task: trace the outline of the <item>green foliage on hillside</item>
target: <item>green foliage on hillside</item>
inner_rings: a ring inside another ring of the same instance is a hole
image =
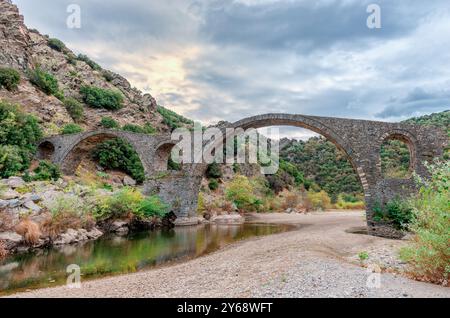
[[[118,91],[110,90],[97,87],[93,86],[83,86],[80,88],[80,92],[83,97],[84,102],[88,105],[94,108],[102,108],[110,110],[117,110],[123,107],[123,98],[122,94]]]
[[[36,144],[42,137],[42,131],[39,126],[37,119],[33,116],[23,113],[19,107],[15,105],[6,102],[0,101],[0,178],[12,176],[28,168],[32,158],[36,151]]]
[[[108,140],[100,144],[94,149],[93,154],[94,159],[98,161],[101,166],[107,169],[119,169],[127,173],[139,183],[143,182],[145,178],[144,169],[137,153],[129,143],[121,139],[117,138],[117,139]]]
[[[10,68],[1,67],[0,70],[0,89],[3,87],[10,91],[17,89],[17,87],[20,81],[20,74],[17,70]]]
[[[136,133],[151,134],[152,134],[156,133],[156,129],[148,123],[142,126],[141,126],[133,124],[125,124],[122,128],[122,130]]]
[[[83,130],[79,125],[72,123],[68,124],[67,124],[62,128],[61,133],[65,135],[68,134],[74,134],[83,132]]]
[[[362,193],[362,188],[355,172],[346,155],[342,152],[332,143],[321,137],[313,137],[306,141],[300,141],[286,148],[280,150],[280,162],[285,161],[294,165],[297,169],[297,181],[301,183],[302,177],[307,187],[312,183],[316,184],[330,195],[333,202],[337,202],[337,198],[340,193]],[[293,169],[289,167],[288,171]]]
[[[193,121],[182,116],[168,109],[158,105],[157,109],[158,113],[163,117],[163,123],[165,124],[173,130],[184,126],[191,126],[195,123]]]
[[[450,110],[446,110],[446,111],[431,114],[418,117],[414,117],[407,120],[403,121],[403,123],[414,124],[438,127],[448,131],[450,130]]]
[[[55,38],[50,38],[48,41],[48,46],[51,48],[60,52],[62,52],[66,51],[66,47],[64,43],[60,40]]]
[[[117,121],[112,118],[107,116],[108,117],[102,117],[102,118],[100,123],[103,128],[112,129],[119,129],[120,127],[120,125]]]
[[[94,70],[101,70],[101,69],[100,65],[95,62],[88,57],[87,55],[80,54],[77,56],[77,60],[85,62],[88,65]]]
[[[386,140],[382,145],[380,153],[381,159],[381,165],[382,173],[385,178],[405,178],[409,177],[410,155],[409,149],[407,145],[403,142],[398,140]]]
[[[58,166],[48,161],[40,161],[38,167],[33,170],[34,174],[33,176],[29,176],[27,181],[35,181],[58,180],[61,176],[62,175],[60,170]]]
[[[67,98],[65,99],[64,100],[64,105],[67,111],[74,121],[77,122],[81,120],[83,118],[84,110],[83,104],[74,98]]]
[[[46,72],[39,67],[34,68],[36,69],[30,70],[28,71],[28,75],[31,83],[35,85],[45,93],[48,95],[54,95],[58,94],[59,90],[58,83],[57,79],[51,74],[47,72]]]

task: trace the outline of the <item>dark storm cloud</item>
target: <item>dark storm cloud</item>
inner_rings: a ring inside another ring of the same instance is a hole
[[[402,11],[402,6],[392,1],[377,1],[383,8],[383,28],[376,32],[366,27],[367,16],[366,7],[374,1],[330,1],[326,2],[296,1],[276,2],[269,5],[250,6],[232,1],[221,1],[221,5],[216,5],[206,12],[205,22],[201,31],[214,42],[226,45],[240,45],[255,49],[274,50],[297,50],[303,54],[315,49],[325,49],[334,45],[351,46],[364,45],[369,41],[377,39],[385,39],[403,35],[414,30],[418,14],[414,12]]]

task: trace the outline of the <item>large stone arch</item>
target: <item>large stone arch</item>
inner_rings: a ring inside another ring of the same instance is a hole
[[[416,191],[412,177],[408,179],[382,179],[380,164],[380,146],[386,138],[394,138],[404,140],[408,145],[412,157],[411,169],[419,175],[426,176],[426,171],[423,162],[441,155],[448,140],[444,132],[435,128],[397,123],[391,123],[361,120],[288,114],[264,114],[243,119],[234,123],[221,127],[226,137],[226,128],[258,128],[266,126],[292,126],[305,128],[320,134],[332,142],[348,156],[349,160],[357,174],[364,190],[366,205],[366,219],[372,234],[383,236],[393,236],[397,235],[389,226],[377,223],[373,218],[373,207],[379,203],[384,204],[398,194],[403,198]],[[207,164],[193,164],[188,166],[189,172],[188,176],[184,176],[183,187],[178,187],[178,191],[169,198],[182,203],[183,211],[176,211],[178,216],[185,217],[194,216],[197,204],[197,197],[201,182],[201,178],[207,168]],[[169,180],[161,181],[160,184],[165,183],[165,188],[174,188],[179,181],[173,174]],[[214,147],[223,142],[223,139],[204,144],[204,148]]]

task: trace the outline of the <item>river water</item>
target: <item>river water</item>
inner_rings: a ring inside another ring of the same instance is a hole
[[[209,224],[192,227],[177,227],[173,229],[139,233],[125,237],[111,236],[77,245],[65,246],[23,254],[14,255],[0,262],[0,294],[9,294],[14,292],[65,284],[68,276],[67,267],[72,264],[79,265],[81,272],[81,280],[101,277],[116,274],[129,273],[158,266],[172,262],[177,262],[201,256],[215,251],[228,244],[248,238],[273,234],[287,231],[294,228],[290,225],[247,223],[239,225],[217,225]]]

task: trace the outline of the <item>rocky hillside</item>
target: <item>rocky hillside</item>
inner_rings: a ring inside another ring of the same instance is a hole
[[[157,106],[156,100],[149,94],[143,94],[137,89],[132,87],[128,81],[120,75],[104,69],[84,55],[77,56],[59,40],[50,38],[26,27],[17,7],[8,0],[0,0],[0,67],[16,69],[20,74],[20,81],[16,89],[8,90],[0,87],[0,100],[7,101],[22,105],[23,109],[39,118],[46,134],[59,133],[60,126],[74,122],[63,101],[68,98],[74,98],[83,104],[83,117],[76,119],[77,123],[85,129],[94,129],[98,127],[102,117],[111,117],[122,125],[129,123],[142,126],[148,124],[160,131],[168,130],[173,124],[163,108]],[[120,92],[123,97],[122,108],[113,111],[102,108],[88,107],[84,102],[79,90],[84,85]],[[30,71],[38,68],[56,78],[59,89],[58,94],[47,94],[30,82]]]

